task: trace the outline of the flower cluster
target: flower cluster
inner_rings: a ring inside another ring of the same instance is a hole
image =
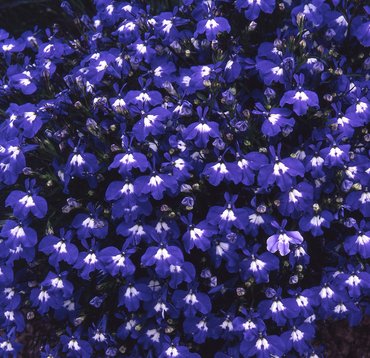
[[[345,319],[354,326],[370,311],[370,170],[368,125],[370,121],[370,57],[365,53],[370,45],[370,7],[364,1],[326,0],[281,1],[277,0],[183,0],[178,7],[158,8],[158,1],[147,7],[143,1],[95,0],[96,14],[89,16],[63,0],[61,25],[42,31],[36,28],[16,38],[0,29],[0,183],[2,211],[0,233],[0,356],[16,357],[24,348],[19,337],[34,322],[46,323],[52,330],[39,334],[41,357],[242,357],[323,356],[323,342],[313,343],[319,322],[328,319]]]

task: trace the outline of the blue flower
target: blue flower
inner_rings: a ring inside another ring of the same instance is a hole
[[[149,194],[156,200],[161,200],[163,197],[165,192],[169,192],[173,194],[178,190],[178,184],[176,180],[172,175],[166,174],[161,174],[153,171],[151,175],[141,176],[136,179],[134,183],[135,193],[145,194]]]
[[[364,191],[353,191],[348,194],[346,198],[345,202],[347,206],[351,211],[355,210],[359,210],[363,215],[365,217],[370,217],[370,193],[366,187]]]
[[[61,306],[62,298],[61,296],[54,292],[54,293],[47,289],[41,286],[40,288],[33,288],[30,294],[30,298],[33,307],[37,307],[37,309],[40,314],[44,314],[50,310],[50,308],[58,308]]]
[[[78,238],[81,240],[86,239],[91,237],[95,237],[101,239],[105,238],[108,232],[108,223],[104,220],[100,218],[100,214],[101,210],[98,208],[94,208],[92,203],[88,203],[87,207],[90,212],[89,214],[77,214],[72,221],[72,225],[77,231]]]
[[[203,314],[207,314],[211,311],[212,305],[210,299],[207,294],[198,291],[191,288],[186,291],[182,290],[176,290],[172,296],[172,300],[175,306],[176,307],[183,310],[184,314],[188,317],[195,316],[196,312],[199,312]]]
[[[31,95],[38,90],[34,80],[33,76],[30,71],[24,71],[21,73],[17,73],[12,75],[10,78],[9,84],[15,89],[20,91],[25,95]]]
[[[304,74],[294,75],[298,88],[295,90],[286,91],[280,101],[281,107],[287,103],[293,105],[293,111],[299,116],[305,115],[310,107],[319,108],[319,102],[317,94],[315,92],[304,89],[303,90]]]
[[[75,268],[82,271],[79,272],[79,276],[88,281],[90,273],[96,270],[100,270],[103,269],[102,265],[94,249],[91,249],[87,251],[81,251],[78,256],[78,258],[75,264],[74,263],[74,268]]]
[[[56,268],[58,267],[60,261],[64,261],[71,265],[72,265],[76,262],[79,253],[77,247],[71,243],[73,236],[73,231],[66,231],[66,233],[64,229],[60,229],[60,238],[53,235],[47,235],[40,241],[39,246],[39,250],[49,256],[48,260],[50,264]]]
[[[202,20],[198,22],[196,31],[194,34],[196,38],[198,34],[200,34],[205,33],[206,35],[207,40],[211,41],[216,39],[218,34],[222,32],[230,33],[231,29],[231,28],[228,21],[223,17],[211,17],[211,15],[206,19]]]
[[[69,335],[62,335],[61,338],[61,342],[63,346],[63,350],[67,355],[67,357],[87,357],[91,356],[93,350],[92,349],[91,345],[86,341],[80,338],[80,334],[78,331],[73,333],[69,331]]]
[[[75,147],[72,153],[69,155],[65,169],[65,174],[71,177],[75,176],[81,178],[94,174],[99,168],[98,162],[94,154],[84,152],[84,147],[82,146],[80,147]]]
[[[273,13],[275,6],[275,0],[237,0],[235,5],[238,10],[240,10],[246,8],[244,12],[245,16],[248,20],[256,20],[259,16],[261,11],[269,14]]]
[[[149,168],[149,164],[146,156],[141,153],[132,151],[133,150],[128,149],[127,153],[117,154],[111,164],[110,163],[109,169],[118,168],[118,171],[123,177],[130,174],[133,168],[138,168],[141,172],[145,172],[145,170]],[[107,192],[108,194],[108,189]]]
[[[118,307],[123,306],[130,312],[138,311],[140,305],[140,301],[148,301],[151,297],[150,293],[150,289],[145,284],[139,283],[134,283],[130,282],[126,285],[120,287],[119,292],[118,303]]]
[[[261,115],[264,120],[261,129],[263,134],[267,136],[274,136],[280,133],[283,129],[287,128],[291,128],[295,125],[295,120],[290,117],[291,113],[290,110],[283,108],[273,108],[269,110],[265,109],[259,102],[256,105],[257,110],[252,111],[253,114]]]
[[[226,201],[226,205],[222,207],[223,206],[214,206],[209,209],[207,216],[207,220],[209,220],[209,223],[213,225],[218,226],[220,230],[228,232],[233,226],[243,231],[246,227],[246,218],[248,214],[247,210],[243,208],[235,208],[234,204],[237,199],[237,195],[231,196],[227,192],[224,196]]]
[[[274,253],[278,251],[283,256],[287,255],[290,251],[290,244],[300,244],[303,242],[303,238],[301,234],[297,231],[290,231],[284,230],[287,223],[287,221],[285,218],[280,226],[275,220],[270,224],[275,227],[278,231],[278,233],[269,237],[267,240],[267,247],[268,251]]]
[[[356,223],[353,227],[357,230],[356,234],[346,237],[344,244],[344,248],[349,255],[354,255],[358,254],[364,259],[370,258],[370,230],[366,231],[368,228],[364,220],[362,220],[359,227]]]
[[[8,248],[15,249],[19,244],[23,247],[32,247],[36,245],[37,241],[37,233],[35,230],[28,226],[29,222],[28,220],[22,221],[6,220],[0,232],[0,236],[7,239],[5,244]]]
[[[265,252],[261,254],[257,254],[259,246],[254,246],[252,253],[247,250],[243,250],[243,252],[247,257],[240,263],[241,275],[242,279],[246,281],[249,277],[253,277],[256,283],[269,282],[269,275],[270,271],[279,270],[279,261],[277,257],[269,252]]]
[[[175,266],[182,265],[184,260],[183,255],[180,249],[176,246],[169,246],[162,243],[158,246],[150,246],[142,256],[141,261],[144,266],[150,266],[155,265],[155,270],[159,277],[162,278],[166,277],[169,274],[171,265]]]
[[[119,250],[115,247],[110,246],[103,249],[98,252],[98,258],[104,267],[104,269],[108,272],[113,276],[116,276],[119,272],[123,276],[131,276],[135,271],[135,267],[131,260],[130,260],[129,256],[135,252],[134,250],[130,249],[126,251],[124,250]]]
[[[37,195],[39,190],[35,186],[36,181],[32,180],[26,179],[25,183],[25,187],[27,192],[16,190],[11,192],[8,196],[5,201],[5,206],[10,206],[13,210],[15,216],[21,219],[27,217],[28,214],[31,213],[38,218],[42,218],[46,216],[47,210],[47,204],[46,200],[42,197]]]
[[[166,342],[162,347],[162,353],[157,357],[160,358],[171,358],[175,357],[182,358],[200,358],[199,354],[189,352],[189,350],[186,346],[182,346],[177,343],[176,341],[172,343]]]
[[[142,141],[146,139],[149,134],[155,135],[164,134],[166,126],[164,122],[167,120],[170,115],[169,111],[162,107],[156,107],[147,112],[142,111],[142,118],[136,122],[133,128],[133,134],[137,140]]]
[[[261,331],[253,340],[245,340],[245,339],[241,342],[240,351],[243,357],[250,357],[265,358],[273,356],[282,356],[286,349],[283,341],[279,337],[274,335],[268,336]]]
[[[298,308],[294,299],[292,298],[282,298],[275,296],[270,300],[265,300],[259,303],[258,309],[261,313],[262,317],[265,319],[271,318],[278,326],[283,326],[288,319],[296,318],[298,315]]]
[[[293,325],[293,328],[288,331],[284,332],[281,336],[281,338],[286,344],[287,349],[290,350],[293,348],[300,354],[306,353],[309,349],[309,343],[313,338],[315,334],[315,331],[312,325],[307,323],[303,323],[297,327]]]
[[[200,120],[199,122],[195,122],[189,125],[182,133],[184,140],[194,140],[195,145],[202,148],[206,147],[208,143],[210,137],[214,138],[219,137],[219,128],[218,123],[211,121],[207,121],[205,117],[208,111],[207,106],[203,111],[201,107],[197,107],[197,112]]]
[[[190,213],[187,218],[185,217],[181,217],[181,220],[187,225],[187,229],[182,238],[184,243],[185,250],[189,253],[194,247],[194,246],[198,248],[203,251],[207,251],[211,245],[211,237],[215,234],[215,230],[214,230],[208,225],[206,221],[203,221],[195,225],[192,222],[193,215]]]
[[[276,182],[279,187],[282,191],[286,191],[292,186],[293,182],[293,177],[299,176],[303,177],[304,175],[305,169],[302,163],[297,159],[293,158],[289,158],[279,159],[279,146],[277,156],[274,148],[271,145],[269,149],[271,154],[271,163],[263,165],[260,169],[258,175],[258,182],[264,189]]]
[[[333,214],[327,210],[323,210],[321,211],[317,211],[313,213],[308,213],[301,217],[299,222],[299,226],[302,231],[310,231],[314,237],[319,236],[324,234],[322,227],[330,228],[330,224],[334,219]]]

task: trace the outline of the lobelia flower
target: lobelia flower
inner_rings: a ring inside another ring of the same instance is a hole
[[[335,278],[338,283],[338,287],[342,289],[347,289],[348,293],[351,298],[357,298],[361,296],[361,292],[369,288],[370,286],[370,274],[367,272],[362,270],[361,267],[355,267],[351,265],[347,265],[347,272],[339,273]]]
[[[213,17],[210,13],[207,18],[198,22],[197,24],[197,28],[194,34],[194,37],[198,37],[198,34],[203,34],[204,32],[208,41],[211,41],[216,39],[218,34],[224,32],[228,33],[232,30],[227,19],[223,17]]]
[[[202,221],[195,225],[192,222],[193,218],[193,214],[189,213],[187,217],[183,216],[181,218],[182,222],[187,225],[187,230],[184,234],[182,238],[186,252],[189,253],[194,247],[194,246],[203,251],[207,251],[211,245],[211,239],[213,235],[217,232],[209,226],[206,221]]]
[[[321,142],[319,142],[316,146],[314,145],[310,145],[309,148],[314,153],[312,154],[308,154],[304,160],[305,164],[306,170],[313,178],[321,178],[325,176],[324,168],[324,164],[325,160],[321,156],[319,151],[321,146]]]
[[[156,353],[158,353],[162,347],[165,340],[164,331],[162,327],[158,327],[158,325],[156,324],[150,324],[145,327],[145,331],[138,339],[138,343],[142,344],[145,350],[151,347],[154,347]]]
[[[18,177],[26,166],[25,156],[24,154],[28,151],[35,149],[35,145],[22,145],[22,142],[17,138],[9,140],[4,140],[0,137],[0,181],[8,185],[14,184],[17,181]]]
[[[351,146],[348,144],[338,144],[335,139],[328,135],[328,139],[331,141],[331,145],[327,147],[320,150],[320,155],[324,160],[324,164],[330,167],[337,166],[341,167],[347,162],[349,162],[349,153]],[[337,140],[340,141],[341,137],[338,137]]]
[[[208,107],[205,107],[203,111],[200,105],[197,109],[197,113],[199,118],[199,122],[191,123],[182,133],[183,139],[189,141],[194,140],[195,145],[198,147],[203,148],[207,146],[210,137],[214,138],[219,137],[219,128],[218,123],[211,121],[207,121],[205,117],[206,117],[208,111]]]
[[[13,127],[13,123],[18,130],[22,128],[22,135],[27,138],[33,138],[43,125],[42,117],[40,112],[35,105],[28,103],[18,106],[17,104],[11,103],[7,111],[8,114],[9,112],[10,122],[9,126]]]
[[[244,209],[248,211],[248,224],[245,229],[245,233],[254,236],[252,237],[257,237],[261,227],[266,234],[272,234],[273,230],[270,224],[273,219],[271,215],[267,213],[267,208],[265,204],[261,203],[260,205],[256,205],[257,203],[257,198],[253,197],[251,201],[251,205],[255,210],[249,210],[245,207]]]
[[[260,115],[264,120],[261,129],[263,134],[270,137],[275,136],[280,133],[283,129],[288,127],[291,128],[296,124],[294,119],[290,117],[291,111],[287,109],[283,108],[272,108],[268,111],[261,103],[257,103],[256,106],[257,109],[252,111],[253,114]]]
[[[10,332],[5,336],[7,337],[0,336],[0,352],[2,352],[5,358],[12,357],[14,357],[20,353],[21,353],[22,349],[24,346],[16,341],[16,337],[15,330],[10,330]]]
[[[154,42],[155,38],[146,33],[143,40],[139,38],[133,43],[128,46],[128,48],[132,54],[133,57],[136,58],[141,61],[143,60],[147,63],[150,63],[155,56],[156,52],[154,48]]]
[[[92,327],[89,327],[89,331],[90,341],[96,349],[100,350],[106,348],[109,343],[108,342],[108,338],[110,338],[110,335],[106,332],[107,320],[107,316],[103,316],[103,317],[97,325],[93,324]],[[109,353],[109,349],[105,351],[108,356],[107,352],[108,350]]]
[[[52,273],[54,272],[49,272],[46,277],[41,283],[42,287],[47,287],[49,288],[49,292],[54,293],[54,291],[57,295],[62,292],[62,296],[66,298],[70,297],[73,293],[74,288],[72,283],[66,279],[68,275],[68,272],[64,271],[64,272],[58,274]]]
[[[62,300],[61,296],[41,286],[40,288],[33,288],[30,294],[30,299],[33,307],[37,307],[37,309],[40,314],[44,314],[48,312],[52,308],[56,309],[60,307]]]
[[[350,192],[347,196],[345,200],[345,204],[347,205],[348,209],[352,211],[355,210],[359,210],[365,218],[366,217],[370,217],[370,192],[368,191],[368,187],[365,187],[364,190],[355,190]]]
[[[249,20],[256,20],[259,16],[261,11],[268,14],[274,13],[273,12],[275,8],[275,0],[237,0],[235,4],[235,7],[240,11],[245,8],[247,9],[244,12],[245,17]]]
[[[304,242],[302,244],[298,245],[293,245],[293,248],[289,255],[289,262],[292,267],[294,267],[297,265],[307,266],[309,264],[310,260],[310,256],[306,253],[307,248],[307,244],[308,243]]]
[[[297,316],[304,317],[302,318],[307,318],[312,316],[314,312],[314,307],[318,305],[319,303],[319,299],[316,292],[314,290],[308,289],[304,290],[299,289],[295,290],[289,290],[289,293],[293,296],[294,296],[295,303],[297,307],[298,312]]]
[[[348,165],[344,165],[344,173],[345,175],[352,183],[357,181],[358,182],[362,185],[366,186],[368,182],[368,177],[370,165],[370,161],[365,156],[359,155],[355,155],[354,158],[350,157],[350,161]]]
[[[190,21],[187,19],[176,16],[178,8],[175,8],[173,12],[161,12],[160,15],[154,17],[156,22],[154,26],[163,39],[165,44],[171,44],[175,40],[180,37],[180,33],[177,27],[181,27]]]
[[[100,218],[101,212],[101,208],[94,208],[93,203],[87,203],[87,209],[91,212],[88,214],[77,214],[74,218],[72,222],[72,226],[77,230],[77,235],[80,240],[83,240],[88,238],[93,237],[100,239],[104,239],[108,232],[108,225],[107,221]]]
[[[72,333],[70,329],[68,328],[66,333],[69,335],[62,335],[60,339],[62,346],[63,346],[62,351],[66,353],[68,357],[81,357],[85,358],[90,357],[93,351],[91,345],[86,341],[80,338],[81,334],[79,329]]]
[[[265,358],[273,356],[282,356],[286,350],[284,342],[282,341],[280,337],[274,335],[268,336],[265,332],[260,332],[251,340],[242,340],[240,347],[240,351],[243,357],[250,357]]]
[[[263,319],[267,319],[271,318],[279,326],[283,326],[287,320],[292,319],[297,317],[299,311],[296,302],[293,298],[282,298],[277,295],[269,300],[262,300],[258,306],[259,313],[260,312]]]
[[[150,236],[153,232],[152,228],[139,218],[139,220],[130,221],[126,222],[124,221],[119,224],[116,229],[117,234],[125,237],[125,241],[122,247],[126,248],[133,244],[135,246],[139,245],[142,239],[146,241],[151,241]]]
[[[163,161],[161,169],[171,172],[178,182],[182,182],[191,177],[191,173],[190,172],[193,168],[189,162],[184,159],[180,157],[172,157],[167,153],[163,156],[170,162],[164,162]]]
[[[344,242],[344,248],[346,252],[350,255],[354,255],[358,254],[364,259],[370,258],[370,230],[367,231],[369,228],[365,220],[361,220],[360,225],[354,224],[353,227],[357,230],[356,234],[347,237]]]
[[[313,236],[316,237],[324,234],[322,227],[330,228],[330,224],[334,219],[333,215],[330,211],[326,210],[309,210],[311,211],[302,216],[299,222],[299,226],[301,230],[306,232],[310,231]]]
[[[341,102],[333,103],[332,106],[335,112],[335,116],[327,121],[334,128],[342,135],[346,137],[352,137],[354,133],[356,127],[359,127],[363,125],[363,120],[357,115],[347,109],[345,115],[342,110]]]
[[[131,174],[133,168],[137,168],[142,172],[144,172],[150,167],[147,159],[145,155],[141,153],[133,151],[129,148],[125,153],[117,154],[108,169],[117,168],[119,173],[124,177]],[[111,190],[111,191],[113,195],[113,190]],[[108,188],[107,191],[108,194]]]
[[[304,181],[292,186],[289,191],[284,192],[279,195],[279,204],[278,208],[279,212],[283,215],[290,215],[298,213],[304,212],[312,205],[313,197],[313,187],[307,182]]]
[[[276,183],[282,191],[286,191],[292,186],[293,182],[293,177],[299,176],[302,177],[304,176],[305,169],[301,161],[297,159],[289,157],[289,158],[280,159],[280,150],[281,146],[279,144],[277,153],[275,152],[275,148],[272,146],[269,147],[271,162],[262,166],[261,167],[258,174],[258,182],[263,188],[267,188],[270,185]]]
[[[319,106],[319,102],[317,94],[314,92],[309,90],[303,89],[304,77],[304,74],[294,75],[294,78],[297,84],[297,90],[290,90],[284,93],[284,94],[280,101],[280,106],[283,106],[288,103],[293,105],[293,111],[299,116],[305,115],[307,112],[309,107],[318,108]]]
[[[207,216],[207,220],[211,225],[218,226],[220,230],[227,232],[233,227],[243,230],[247,226],[245,225],[248,212],[243,208],[235,208],[234,204],[237,199],[237,195],[232,196],[228,193],[225,193],[224,196],[226,202],[226,206],[214,206],[209,209]]]
[[[172,296],[172,300],[176,308],[182,309],[184,313],[187,317],[195,316],[198,311],[203,314],[207,314],[211,311],[212,305],[210,299],[207,294],[200,292],[194,288],[190,288],[186,291],[182,290],[175,290]]]
[[[155,265],[155,271],[160,278],[167,277],[170,272],[171,265],[178,266],[183,264],[184,260],[183,255],[180,249],[176,246],[168,246],[165,242],[160,242],[158,246],[150,246],[146,251],[141,258],[142,265],[146,266],[150,266]]]
[[[174,289],[175,289],[179,286],[178,285],[184,282],[190,283],[194,281],[196,274],[196,272],[194,266],[189,262],[185,262],[181,265],[170,265],[169,269],[170,273],[170,277],[169,286]]]
[[[89,175],[96,173],[99,168],[98,162],[94,154],[88,153],[84,151],[85,149],[84,145],[77,146],[79,147],[74,147],[73,152],[69,156],[65,168],[65,174],[70,177],[75,177],[83,178]]]
[[[245,341],[253,341],[257,337],[259,332],[265,331],[266,327],[265,322],[261,318],[259,313],[252,311],[248,311],[244,308],[241,309],[242,316],[238,316],[233,319],[233,323],[235,330],[243,333],[243,337]]]
[[[20,73],[16,73],[10,76],[9,85],[15,89],[20,91],[25,95],[31,95],[37,91],[37,87],[34,80],[33,74],[29,71],[26,70]]]
[[[28,226],[30,219],[20,221],[8,220],[7,219],[1,229],[0,236],[7,239],[5,243],[6,247],[13,249],[20,245],[23,247],[32,247],[36,245],[37,241],[37,234],[35,230]]]
[[[238,152],[236,154],[236,159],[237,165],[240,169],[241,173],[241,183],[245,185],[253,185],[255,180],[255,173],[264,165],[268,163],[268,159],[264,154],[256,152],[250,152],[244,155]]]
[[[366,47],[370,47],[370,21],[366,21],[370,12],[369,8],[365,6],[364,8],[367,14],[367,16],[359,17],[361,16],[356,16],[353,21],[351,25],[353,35],[355,36],[362,45]]]
[[[237,272],[238,266],[239,256],[236,251],[237,248],[235,244],[228,241],[222,238],[217,237],[213,240],[210,252],[210,256],[212,261],[216,268],[220,267],[222,260],[226,260],[226,269],[230,272]]]
[[[118,303],[118,307],[123,306],[130,312],[138,311],[140,305],[140,301],[150,301],[151,297],[150,289],[145,284],[139,283],[134,283],[130,281],[129,283],[124,286],[121,286],[119,290]]]
[[[201,344],[205,342],[207,338],[211,338],[215,339],[215,325],[217,325],[217,320],[211,315],[207,315],[202,317],[190,317],[186,318],[183,324],[184,332],[191,336],[193,341],[199,344]]]
[[[340,290],[332,284],[327,277],[323,277],[323,282],[320,286],[315,289],[317,296],[318,294],[320,309],[325,317],[327,317],[331,314],[330,311],[335,307],[336,303],[336,301],[340,301],[342,292],[338,291]]]
[[[165,133],[166,124],[164,123],[168,118],[170,116],[170,112],[166,109],[162,107],[156,107],[148,111],[141,111],[142,116],[140,120],[136,122],[133,128],[133,135],[138,141],[143,142],[148,136],[150,133],[154,136]]]
[[[124,277],[130,276],[134,274],[136,268],[135,267],[129,256],[133,254],[135,251],[134,249],[130,249],[124,250],[125,249],[119,250],[116,247],[110,246],[99,251],[98,258],[104,268],[104,270],[110,274],[110,275],[115,276],[118,274],[122,275]]]
[[[280,44],[265,42],[260,45],[258,49],[258,55],[256,61],[256,68],[259,73],[261,78],[266,85],[271,85],[274,81],[282,84],[286,84],[287,82],[291,82],[291,79],[294,68],[295,61],[290,52],[284,52],[284,47],[280,45],[281,41],[280,40]],[[274,97],[277,95],[274,93]]]
[[[328,13],[330,9],[329,4],[326,4],[324,0],[308,0],[310,1],[305,1],[301,4],[293,8],[291,14],[293,23],[297,21],[297,16],[300,11],[303,15],[305,20],[309,23],[314,27],[318,27],[321,26],[324,20],[324,15]]]
[[[151,196],[156,200],[161,200],[163,197],[165,192],[175,194],[178,189],[178,184],[176,179],[172,175],[166,174],[161,174],[153,170],[151,174],[152,175],[148,175],[137,177],[134,183],[134,189],[138,196],[145,194],[149,194]]]
[[[242,180],[242,173],[240,169],[236,163],[232,162],[226,162],[220,157],[217,163],[207,163],[202,173],[213,186],[217,186],[224,180],[231,181],[237,184]]]
[[[167,338],[165,342],[161,348],[162,348],[162,350],[158,358],[171,358],[175,357],[182,358],[200,358],[200,355],[196,353],[191,353],[187,347],[179,344],[179,340],[175,338],[172,343],[166,335]]]
[[[138,196],[136,195],[134,190],[134,186],[129,177],[125,177],[125,181],[112,181],[109,185],[106,191],[105,196],[106,201],[113,201],[112,216],[116,218],[123,216],[122,212],[120,213],[115,211],[115,206],[124,208],[128,208],[132,207],[137,204],[138,200]]]
[[[5,201],[5,205],[11,207],[15,216],[21,219],[27,217],[28,214],[31,213],[38,218],[42,218],[46,216],[48,206],[46,200],[42,197],[38,195],[39,189],[35,186],[36,182],[34,179],[26,179],[25,184],[26,192],[21,191],[17,190],[12,191],[8,196]]]
[[[279,270],[279,261],[277,257],[269,252],[265,252],[261,254],[257,254],[260,245],[253,245],[252,253],[244,248],[243,253],[247,256],[240,264],[240,273],[243,280],[246,281],[251,277],[253,277],[256,283],[265,283],[269,282],[269,275],[270,271]]]
[[[89,251],[80,251],[77,260],[74,265],[73,267],[82,271],[79,271],[79,276],[85,280],[89,280],[90,276],[90,273],[96,270],[102,270],[103,268],[102,264],[99,259],[97,255],[97,252],[93,247],[95,243],[93,241],[92,248],[89,249],[83,242],[84,247]]]
[[[73,232],[70,230],[66,231],[62,228],[60,231],[60,238],[53,235],[47,235],[40,241],[39,246],[39,250],[45,254],[49,255],[48,260],[50,264],[58,269],[60,261],[64,261],[72,266],[76,262],[79,252],[76,246],[71,243],[73,236]]]
[[[1,263],[0,266],[0,283],[1,287],[2,287],[11,283],[14,279],[14,274],[12,268],[3,263]]]
[[[269,237],[267,240],[267,247],[268,251],[274,253],[278,251],[283,256],[287,255],[290,251],[290,244],[300,244],[303,242],[303,238],[301,234],[297,231],[288,231],[284,229],[287,223],[286,218],[282,222],[281,227],[275,220],[270,224],[277,229],[278,233]]]
[[[285,332],[281,336],[281,338],[285,343],[288,350],[291,350],[292,348],[300,354],[303,354],[308,351],[310,347],[309,342],[314,338],[315,334],[315,330],[311,324],[303,323],[297,326],[294,325],[291,329]]]

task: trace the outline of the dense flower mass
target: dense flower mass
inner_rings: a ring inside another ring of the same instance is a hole
[[[0,185],[2,210],[0,232],[0,357],[17,357],[25,348],[20,337],[29,325],[43,324],[50,329],[37,335],[41,357],[300,357],[323,357],[326,343],[314,340],[320,320],[345,320],[356,326],[370,310],[370,148],[370,74],[370,7],[364,1],[326,0],[185,0],[173,7],[162,2],[94,0],[96,13],[88,15],[63,0],[61,24],[50,29],[28,31],[16,38],[0,28]]]

